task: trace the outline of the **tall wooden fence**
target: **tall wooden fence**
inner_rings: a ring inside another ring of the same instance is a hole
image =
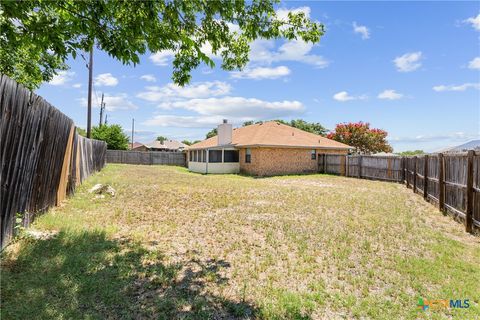
[[[36,215],[57,204],[75,191],[75,187],[91,174],[105,166],[106,146],[104,142],[85,138],[77,134],[73,121],[42,98],[2,74],[0,80],[0,185],[1,189],[0,202],[1,249],[5,246],[14,234],[17,226],[28,226]]]
[[[441,211],[450,213],[465,220],[466,232],[472,232],[474,227],[480,227],[480,154],[472,150],[467,153],[445,154],[434,154],[411,157],[402,157],[354,155],[350,156],[334,154],[323,154],[318,156],[318,171],[322,173],[336,174],[351,177],[404,183],[416,193],[421,193],[426,200],[436,203]]]
[[[111,150],[107,150],[107,163],[141,164],[146,165],[169,165],[186,166],[186,157],[185,153],[181,152],[173,152],[151,151],[133,151]]]

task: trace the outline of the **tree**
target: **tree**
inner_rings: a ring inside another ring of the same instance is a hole
[[[255,121],[251,120],[249,121],[245,121],[242,125],[243,127],[255,124],[260,124],[264,122],[262,121]]]
[[[422,150],[416,150],[410,151],[411,150],[407,151],[399,152],[397,154],[401,156],[412,156],[425,154],[426,153]]]
[[[216,136],[218,134],[217,129],[218,128],[215,128],[211,130],[206,134],[206,139]]]
[[[187,140],[183,140],[182,143],[188,146],[195,144],[201,141],[199,140],[191,141]]]
[[[86,130],[79,127],[76,127],[76,130],[79,135],[86,137]]]
[[[296,119],[298,120],[291,120],[289,124],[287,122],[287,124],[291,126],[305,131],[324,136],[326,135],[327,131],[320,123],[311,122],[311,123],[301,119]]]
[[[311,123],[301,119],[296,119],[298,120],[291,120],[290,122],[282,120],[274,120],[274,121],[303,130],[309,132],[320,135],[325,136],[327,132],[327,129],[323,127],[320,123],[311,122]],[[243,126],[247,126],[249,125],[263,123],[263,121],[247,121],[243,123]]]
[[[159,144],[163,144],[164,141],[168,139],[167,138],[163,136],[159,136],[155,139],[161,143]]]
[[[105,141],[107,144],[107,149],[118,150],[127,150],[129,141],[129,137],[124,133],[122,127],[119,125],[112,124],[112,125],[102,124],[104,125],[97,127],[95,125],[92,129],[92,138],[95,139]]]
[[[125,64],[136,64],[140,62],[139,56],[149,51],[153,53],[162,52],[174,54],[172,80],[182,86],[191,80],[191,71],[203,63],[213,67],[212,55],[220,56],[222,60],[221,68],[229,71],[242,68],[248,63],[249,43],[258,38],[272,39],[276,38],[297,39],[313,43],[319,42],[324,33],[324,25],[312,21],[302,12],[290,12],[286,18],[276,16],[275,5],[279,0],[271,0],[247,2],[226,0],[208,1],[201,0],[93,1],[62,0],[58,1],[27,0],[23,1],[2,1],[0,12],[0,71],[30,88],[36,88],[44,81],[49,81],[57,71],[66,69],[65,62],[70,55],[75,59],[79,52],[89,52],[94,45]]]
[[[393,150],[386,140],[388,133],[385,131],[380,129],[370,128],[370,123],[357,122],[359,123],[345,123],[337,124],[335,130],[327,135],[327,138],[341,142],[354,147],[356,153],[365,154],[384,152],[392,152]]]

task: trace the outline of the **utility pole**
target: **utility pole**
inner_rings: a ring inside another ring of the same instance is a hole
[[[87,138],[91,138],[91,122],[92,102],[92,88],[93,84],[92,80],[93,76],[93,43],[92,46],[90,50],[88,67],[89,71],[88,95],[87,112]]]
[[[108,114],[105,113],[105,119],[104,124],[107,125],[108,123],[108,118],[107,120]]]
[[[133,150],[134,142],[134,123],[135,121],[133,117],[132,120],[132,126],[131,141],[131,150]]]
[[[102,95],[100,107],[100,113],[99,126],[101,126],[103,121],[103,115],[105,107],[104,98],[104,93],[102,93]]]

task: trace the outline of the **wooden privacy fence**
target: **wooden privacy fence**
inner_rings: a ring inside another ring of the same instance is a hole
[[[85,138],[77,134],[73,121],[42,98],[2,74],[0,80],[0,185],[1,189],[0,202],[1,249],[5,246],[14,234],[17,225],[28,226],[36,214],[46,211],[50,207],[58,203],[74,192],[76,186],[92,173],[101,169],[105,164],[106,146],[104,142]],[[22,219],[20,224],[16,219]]]
[[[112,150],[107,150],[107,163],[141,164],[146,165],[171,165],[186,166],[186,157],[185,153],[181,152],[173,152],[151,151],[134,151]]]
[[[410,157],[373,156],[359,155],[320,154],[318,158],[318,171],[322,173],[336,174],[351,177],[404,183],[416,193],[421,193],[426,200],[436,203],[442,212],[448,212],[465,220],[466,232],[472,232],[474,227],[480,227],[480,154],[472,150],[467,153],[445,154],[435,154]]]

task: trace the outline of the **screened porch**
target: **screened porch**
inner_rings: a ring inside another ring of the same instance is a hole
[[[239,151],[233,148],[212,148],[210,149],[201,149],[188,151],[188,167],[190,171],[201,173],[239,173],[240,169],[239,160]]]

